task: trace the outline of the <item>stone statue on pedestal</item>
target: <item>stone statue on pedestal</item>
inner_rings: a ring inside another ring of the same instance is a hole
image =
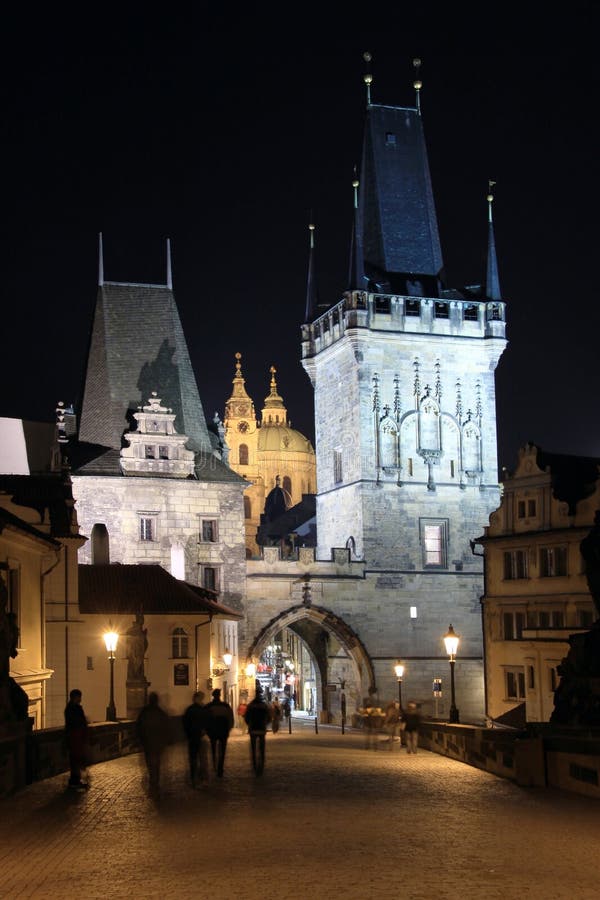
[[[128,663],[127,670],[126,693],[127,717],[135,720],[140,711],[147,703],[147,690],[149,683],[145,678],[144,663],[145,655],[148,647],[147,630],[144,626],[144,617],[142,612],[138,612],[134,621],[126,633],[126,651]]]
[[[15,658],[18,654],[17,646],[19,634],[15,615],[7,610],[8,592],[4,580],[0,576],[0,722],[13,721],[26,721],[28,717],[28,697],[26,693],[10,675],[10,658]]]

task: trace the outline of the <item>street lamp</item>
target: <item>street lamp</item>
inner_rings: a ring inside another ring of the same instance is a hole
[[[225,651],[223,654],[223,660],[225,664],[225,665],[228,669],[231,665],[233,658],[233,656],[227,647]]]
[[[399,709],[402,710],[402,680],[405,668],[403,664],[397,663],[394,668],[398,683],[398,695]]]
[[[451,703],[449,717],[449,723],[459,723],[459,711],[456,706],[455,699],[455,685],[454,674],[455,658],[459,642],[459,638],[454,631],[452,624],[450,624],[448,632],[443,638],[447,652],[449,656],[451,679]]]
[[[119,637],[118,632],[110,631],[103,635],[106,648],[109,655],[110,669],[110,693],[109,704],[106,710],[106,721],[117,721],[114,697],[114,670],[115,654]]]
[[[246,665],[245,673],[248,678],[254,678],[256,673],[256,664],[252,662],[251,662]]]

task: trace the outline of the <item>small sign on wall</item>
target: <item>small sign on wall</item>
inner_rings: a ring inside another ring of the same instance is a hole
[[[181,663],[174,665],[174,685],[179,686],[189,686],[189,664]]]

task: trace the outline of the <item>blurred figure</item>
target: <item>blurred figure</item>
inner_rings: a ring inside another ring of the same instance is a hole
[[[149,781],[149,790],[152,795],[159,796],[161,759],[165,747],[169,741],[169,716],[159,705],[158,693],[151,692],[148,697],[148,704],[140,711],[137,721],[137,733],[144,752]]]
[[[283,703],[282,708],[282,712],[286,719],[290,719],[289,718],[291,714],[291,705],[288,698],[286,697]]]
[[[89,749],[88,722],[81,704],[82,698],[82,693],[78,688],[70,691],[69,700],[64,710],[66,740],[69,754],[70,772],[69,787],[83,789],[89,785],[81,780],[81,770],[87,767],[89,760]]]
[[[398,701],[392,701],[386,707],[385,712],[384,729],[389,736],[390,749],[393,749],[394,740],[399,730],[400,724],[401,712]]]
[[[188,741],[188,749],[190,778],[192,787],[196,788],[198,775],[202,784],[208,784],[208,769],[207,764],[208,760],[206,730],[206,711],[203,702],[205,694],[199,691],[193,694],[193,702],[184,712],[182,721],[184,730]]]
[[[213,765],[218,777],[223,777],[223,773],[227,742],[230,731],[234,724],[233,710],[229,704],[220,699],[221,689],[215,689],[212,693],[213,700],[205,707],[206,715],[206,731],[210,740],[211,746]],[[218,742],[221,746],[219,751]]]
[[[277,697],[275,697],[272,703],[271,708],[271,712],[272,730],[274,734],[278,732],[282,715],[282,710],[281,706]]]
[[[245,718],[250,736],[252,763],[257,776],[262,774],[264,764],[266,733],[268,724],[271,719],[271,708],[265,700],[260,683],[257,681],[255,697],[248,705]]]
[[[408,703],[407,711],[403,714],[404,729],[407,749],[407,753],[412,753],[416,754],[417,750],[418,736],[418,732],[420,725],[421,717],[415,702],[412,701]]]
[[[238,725],[242,733],[247,733],[247,728],[245,720],[245,715],[247,708],[247,695],[245,691],[240,695],[240,699],[237,710],[238,718]]]

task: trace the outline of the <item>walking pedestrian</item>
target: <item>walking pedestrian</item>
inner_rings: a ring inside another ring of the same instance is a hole
[[[223,777],[223,773],[227,742],[230,731],[234,724],[233,708],[226,702],[221,700],[221,690],[217,688],[212,693],[212,701],[205,707],[206,715],[206,731],[210,740],[213,764],[215,770],[218,777]],[[216,753],[220,742],[220,753]]]
[[[282,715],[282,710],[281,706],[277,697],[275,697],[271,706],[271,711],[272,731],[274,734],[278,732]]]
[[[167,714],[159,705],[159,698],[157,693],[151,692],[148,697],[148,702],[139,713],[137,721],[137,733],[144,752],[149,782],[149,793],[158,798],[160,786],[160,780],[161,760],[164,749],[168,743],[169,735],[169,718]]]
[[[245,717],[250,737],[251,754],[253,767],[257,775],[262,774],[264,763],[266,735],[267,726],[271,718],[271,708],[265,700],[260,683],[257,681],[255,697],[248,705]]]
[[[399,728],[400,722],[401,712],[398,701],[391,701],[386,707],[385,712],[384,729],[389,736],[390,751],[392,750],[394,741]]]
[[[83,789],[88,787],[87,782],[83,782],[81,777],[82,769],[87,767],[89,760],[89,741],[88,722],[81,704],[82,700],[82,691],[74,688],[70,693],[68,702],[64,711],[66,741],[69,754],[70,774],[68,785],[72,788]]]
[[[417,753],[418,735],[421,719],[416,702],[412,701],[408,703],[407,711],[404,713],[403,720],[405,726],[404,730],[406,739],[407,753]]]
[[[198,777],[202,784],[207,784],[208,780],[207,761],[208,754],[207,749],[208,740],[206,736],[206,712],[203,702],[205,694],[199,691],[194,693],[192,703],[185,710],[182,721],[188,744],[189,767],[191,784],[193,788],[197,787]]]

